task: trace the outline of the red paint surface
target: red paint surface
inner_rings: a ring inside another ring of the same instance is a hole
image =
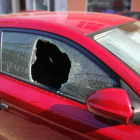
[[[7,15],[7,16],[4,15],[0,17],[0,21],[1,27],[14,27],[29,28],[41,30],[46,31],[50,31],[56,33],[58,32],[56,31],[65,26],[66,26],[71,29],[76,30],[85,34],[86,34],[113,26],[126,22],[131,21],[133,20],[130,18],[126,18],[121,16],[115,15],[106,14],[100,13],[81,13],[83,12],[76,13],[72,12],[68,13],[62,12],[55,13],[45,12],[32,12],[30,13],[23,13],[11,15]],[[52,25],[55,29],[51,28]],[[57,27],[59,25],[60,28]]]
[[[134,115],[134,111],[131,107],[131,104],[129,98],[127,94],[124,90],[116,88],[107,88],[105,89],[101,89],[96,91],[89,96],[87,100],[87,106],[88,110],[89,110],[94,113],[107,118],[113,120],[124,123],[129,124],[131,120],[130,120],[133,115]]]
[[[140,127],[134,124],[127,125],[123,124],[117,124],[110,122],[106,119],[98,116],[86,110],[86,106],[76,102],[70,100],[63,97],[38,88],[14,79],[4,75],[0,74],[0,96],[9,106],[9,110],[0,112],[0,134],[8,139],[13,140],[21,139],[25,140],[36,139],[44,140],[51,139],[94,139],[92,138],[99,139],[139,139]],[[84,47],[96,56],[107,65],[125,81],[140,97],[140,78],[136,75],[129,69],[123,64],[98,44],[85,36],[84,34],[103,29],[132,20],[128,18],[117,16],[93,13],[69,13],[71,14],[63,13],[51,13],[41,12],[37,13],[35,12],[33,13],[24,13],[12,15],[4,15],[0,17],[0,27],[6,27],[23,28],[39,30],[53,33],[59,35],[63,36],[70,39]]]
[[[37,138],[40,139],[44,136],[44,140],[48,138],[59,139],[107,139],[139,139],[139,135],[140,127],[133,124],[128,125],[110,122],[106,119],[98,116],[86,110],[86,106],[75,102],[60,96],[32,86],[6,76],[0,75],[0,95],[3,99],[5,103],[9,104],[9,109],[6,111],[0,111],[1,116],[0,123],[1,135],[7,138],[27,140],[33,139]]]

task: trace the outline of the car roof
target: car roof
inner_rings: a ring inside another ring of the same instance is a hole
[[[127,17],[126,17],[118,15],[108,14],[99,13],[83,12],[52,12],[40,11],[36,12],[24,12],[16,14],[2,15],[0,17],[0,26],[3,27],[15,27],[14,24],[17,23],[22,25],[24,29],[24,25],[26,24],[30,25],[31,30],[33,25],[32,26],[33,20],[35,24],[38,20],[41,23],[49,23],[58,24],[58,25],[73,29],[84,34],[86,34],[97,31],[103,29],[120,24],[133,20],[135,20]],[[24,24],[22,24],[23,22],[24,20]]]

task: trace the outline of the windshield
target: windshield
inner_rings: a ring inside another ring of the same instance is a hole
[[[100,44],[106,49],[116,56],[126,65],[130,68],[139,76],[140,74],[140,22],[136,21],[135,22],[131,22],[121,25],[110,30],[99,34],[91,37],[95,40]]]

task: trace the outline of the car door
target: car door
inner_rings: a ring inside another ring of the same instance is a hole
[[[6,139],[15,140],[19,139],[28,140],[35,139],[33,140],[62,139],[121,139],[136,138],[140,127],[133,124],[129,125],[119,124],[98,116],[88,111],[85,104],[87,96],[94,91],[102,88],[113,87],[118,87],[119,82],[113,72],[110,75],[100,67],[98,66],[99,60],[95,62],[92,59],[93,56],[79,45],[67,39],[48,33],[36,31],[20,29],[2,29],[1,54],[0,93],[1,103],[0,122],[0,136]],[[5,108],[7,104],[8,109]]]

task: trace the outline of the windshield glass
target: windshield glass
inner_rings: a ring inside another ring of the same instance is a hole
[[[130,68],[139,76],[140,74],[140,22],[136,21],[134,22],[127,23],[117,27],[116,28],[99,34],[92,37],[92,39],[96,40],[96,41],[100,44],[106,49],[116,56],[126,65]]]

